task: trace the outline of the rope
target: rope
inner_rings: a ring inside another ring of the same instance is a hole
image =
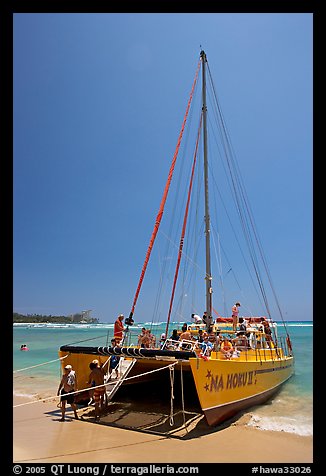
[[[40,366],[55,362],[62,360],[68,357],[69,354],[66,355],[66,356],[58,358],[58,359],[53,360],[43,363],[32,366],[26,368],[15,370],[12,372],[15,373],[23,371],[34,368]]]
[[[171,366],[170,369],[170,374],[171,392],[171,401],[170,420],[170,426],[173,426],[174,424],[174,416],[173,409],[174,391],[173,393],[174,385],[174,367]]]
[[[185,427],[187,434],[188,432],[188,430],[186,424],[185,416],[184,401],[184,391],[183,380],[183,376],[182,361],[181,363],[181,394],[182,404],[183,422],[183,426]]]
[[[164,367],[147,372],[123,379],[125,381],[140,377],[146,375],[163,370],[167,369],[165,368],[170,368],[170,373],[172,368],[175,366],[177,362],[176,363],[170,364]],[[60,395],[56,395],[54,396],[48,397],[41,399],[35,400],[30,402],[26,402],[12,406],[14,408],[31,404],[42,402],[56,398],[60,397]],[[80,390],[75,391],[73,392],[69,392],[69,395],[73,395],[90,390],[94,390],[94,389],[109,385],[112,383],[108,382],[97,386],[94,386]]]
[[[188,116],[189,110],[191,105],[194,92],[200,67],[200,62],[199,60],[195,75],[186,110],[183,120],[177,143],[176,147],[170,168],[168,176],[158,212],[156,218],[154,226],[146,254],[139,281],[134,298],[129,318],[133,316],[136,305],[145,274],[155,240],[159,229],[163,214],[165,205],[170,187],[171,182],[182,139]]]

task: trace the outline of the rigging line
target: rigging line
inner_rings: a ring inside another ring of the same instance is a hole
[[[107,337],[107,333],[106,335],[103,335],[99,336],[86,339],[78,341],[72,343],[66,344],[64,345],[73,345],[88,341],[93,340],[95,340],[103,337]]]
[[[230,149],[225,142],[226,135],[225,132],[223,134],[223,128],[221,124],[221,113],[219,113],[215,103],[213,103],[212,109],[215,114],[217,124],[224,151],[224,155],[226,159],[229,171],[227,175],[223,160],[221,161],[228,183],[229,183],[236,209],[237,210],[244,234],[246,238],[248,248],[250,251],[251,257],[256,274],[257,280],[258,282],[261,281],[259,269],[257,269],[258,263],[256,255],[253,251],[254,249],[248,228],[248,223],[245,217],[241,211],[240,201],[238,195],[236,191],[235,180],[230,163],[229,154],[230,156]],[[213,127],[213,136],[219,152],[220,157],[223,158]],[[265,307],[268,308],[268,304],[265,298]],[[262,288],[261,291],[262,295],[264,295],[264,291]],[[232,187],[230,181],[230,177],[232,182]],[[212,84],[212,88],[214,87]],[[217,98],[216,101],[217,104]]]
[[[169,236],[174,235],[173,229],[179,230],[182,217],[181,210],[178,220],[177,218],[176,209],[178,202],[187,200],[185,195],[182,199],[179,198],[182,188],[181,183],[183,178],[186,152],[189,140],[189,135],[193,118],[193,104],[196,97],[197,87],[194,92],[194,96],[191,105],[187,127],[185,130],[185,135],[183,148],[181,157],[179,161],[181,163],[181,167],[178,173],[178,179],[176,189],[176,195],[174,199],[174,206],[172,210],[172,218],[170,221],[169,232]],[[163,293],[162,291],[164,282],[165,286],[165,291],[167,291],[166,287],[167,285],[167,279],[164,279],[165,276],[169,277],[169,272],[172,265],[172,259],[167,267],[167,261],[164,260],[159,283],[156,295],[152,318],[152,322],[158,319],[159,308]],[[167,241],[165,251],[165,256],[170,256],[170,243]]]
[[[199,60],[195,76],[187,106],[180,133],[178,139],[176,149],[173,158],[168,177],[161,201],[160,207],[157,215],[154,227],[150,241],[141,273],[140,279],[138,285],[132,306],[129,318],[132,318],[138,298],[141,287],[147,267],[156,236],[159,228],[163,213],[165,204],[173,174],[182,138],[188,115],[194,91],[197,81],[197,79],[200,67],[201,61]]]
[[[205,276],[205,270],[188,255],[186,254],[184,250],[183,249],[182,255],[183,253],[184,259],[186,259],[192,264],[194,268],[196,268],[202,272]],[[171,241],[171,242],[175,248],[178,248],[178,245],[171,240],[162,230],[160,230],[160,234],[162,234],[167,240]]]
[[[56,359],[42,363],[38,364],[28,367],[22,369],[14,370],[13,373],[16,373],[31,369],[37,367],[45,365],[50,363],[57,362],[64,359],[68,357],[69,354],[66,355],[66,356]]]
[[[197,177],[197,193],[194,208],[193,204],[189,213],[187,229],[188,229],[183,249],[183,253],[190,256],[191,250],[193,250],[193,261],[196,262],[198,250],[197,239],[197,234],[196,232],[198,224],[198,206],[200,198],[200,186],[201,184],[200,179],[199,166],[197,166],[195,173]],[[185,302],[185,300],[188,285],[190,287],[191,279],[191,273],[189,274],[190,263],[189,260],[184,260],[183,265],[183,271],[181,283],[180,300],[179,298],[178,307],[180,307],[180,315],[184,314],[182,308]],[[199,164],[200,153],[201,149],[195,142],[193,154],[195,154],[196,148],[197,146],[197,163]],[[193,302],[191,307],[193,310],[195,299],[195,286],[192,293],[190,293]],[[202,118],[202,112],[200,109],[200,116],[198,124],[199,129]],[[186,284],[188,275],[190,278],[189,285]],[[199,141],[199,145],[202,140],[200,136]],[[192,194],[194,197],[195,187]],[[196,268],[192,268],[193,269],[196,273]]]
[[[197,196],[195,214],[195,232],[194,255],[194,262],[197,262],[200,247],[205,235],[205,225],[204,214],[199,217],[200,210],[200,206],[202,206],[201,195],[202,197],[202,191],[204,187],[204,174],[199,172],[204,170],[203,143],[200,147],[200,152],[199,159],[201,162],[201,167],[198,166],[197,181]],[[194,287],[196,286],[196,282],[197,268],[192,269]],[[206,269],[203,274],[206,278]],[[191,274],[190,277],[191,280]]]
[[[235,229],[232,222],[231,218],[220,190],[217,183],[214,173],[212,168],[210,168],[210,172],[212,180],[215,186],[213,189],[214,193],[216,189],[219,196],[219,201],[222,205],[235,239],[242,257],[244,263],[247,270],[254,289],[261,304],[264,308],[264,306],[261,301],[261,297],[257,289],[256,283],[253,278],[251,270],[249,266],[242,247]],[[222,244],[221,246],[222,250],[228,263],[230,267],[232,267],[225,250]],[[241,290],[240,284],[236,278],[234,271],[233,274],[240,290]],[[217,214],[217,207],[215,202],[215,214]],[[216,232],[213,226],[213,232],[217,233]],[[216,197],[215,200],[216,202]]]
[[[253,231],[255,231],[252,223],[248,209],[248,201],[245,196],[244,189],[241,185],[240,174],[237,170],[236,163],[233,157],[232,152],[231,142],[229,139],[226,127],[217,97],[212,79],[210,74],[211,84],[215,97],[218,114],[218,123],[221,124],[220,130],[221,132],[221,138],[223,141],[223,145],[233,187],[236,199],[237,207],[244,234],[247,240],[248,248],[250,252],[257,279],[259,284],[268,314],[270,315],[266,292],[264,288],[259,269],[257,257],[251,234],[250,233],[249,223],[251,223]],[[243,208],[241,206],[241,200],[242,198]],[[247,215],[243,214],[246,210]],[[237,182],[238,187],[235,186]],[[221,128],[223,131],[223,135],[221,130]]]
[[[168,368],[171,370],[177,363],[178,362],[176,362],[163,367],[162,367],[146,372],[129,377],[123,378],[123,376],[120,378],[124,381],[123,382],[144,376],[153,373],[164,370]],[[44,399],[39,399],[14,405],[13,404],[13,408],[15,408],[32,404],[37,403],[43,402],[48,400],[52,400],[56,398],[60,398],[62,396],[60,395],[53,395],[53,396],[42,398]],[[111,385],[111,381],[99,385],[86,388],[80,390],[72,391],[74,392],[69,392],[69,395],[74,395],[91,390],[92,390],[106,386],[104,387]]]
[[[213,245],[215,253],[216,258],[217,266],[219,270],[219,276],[221,287],[222,298],[223,306],[226,314],[226,306],[225,291],[223,279],[222,262],[221,256],[220,245],[219,235],[217,232],[217,235],[218,249],[217,249],[215,240],[214,235],[214,229],[212,235],[212,237]]]
[[[194,259],[190,259],[187,255],[183,249],[183,255],[185,258],[184,262],[186,262],[188,266],[185,269],[183,280],[183,291],[190,287],[192,281],[194,286],[196,286],[195,277],[196,277],[197,267],[204,276],[206,271],[200,267],[200,266],[196,264],[197,255],[201,244],[201,242],[204,236],[204,221],[202,222],[200,240],[197,244],[197,247],[195,251],[195,255]],[[184,292],[182,293],[178,301],[177,308],[178,310],[180,307],[180,311],[175,312],[182,316],[181,311],[182,304],[184,297]],[[193,298],[192,309],[195,307],[194,302],[194,294],[192,294]],[[190,263],[193,263],[193,266],[189,266]]]
[[[230,156],[233,161],[235,173],[237,176],[239,187],[244,205],[247,211],[247,215],[250,222],[251,226],[264,268],[276,303],[282,320],[286,329],[286,327],[281,308],[272,279],[270,271],[267,262],[263,249],[260,237],[259,238],[257,227],[255,224],[254,219],[248,198],[245,192],[245,190],[241,176],[239,167],[235,159],[236,157],[232,145],[223,117],[222,112],[220,111],[222,123],[225,134],[230,152]],[[216,102],[219,107],[215,90],[211,75],[209,70],[212,87],[216,98]],[[269,313],[267,297],[263,288],[262,292],[265,296],[265,305]],[[261,282],[263,287],[262,280]]]
[[[194,244],[193,251],[194,249],[193,258],[196,263],[199,247],[200,237],[198,243],[198,233],[197,231],[199,227],[199,208],[200,192],[202,187],[202,183],[201,178],[199,172],[199,168],[198,166],[197,179],[197,189],[196,204],[194,220]],[[192,309],[194,308],[196,296],[196,268],[193,268],[194,277],[193,280],[192,305]],[[199,162],[201,157],[201,153],[199,156]],[[202,150],[202,147],[199,148]],[[202,236],[204,235],[199,235]]]
[[[202,121],[202,114],[201,118],[198,131],[195,151],[192,168],[190,182],[188,192],[187,202],[185,210],[179,248],[178,258],[176,266],[175,275],[174,279],[172,292],[168,314],[165,336],[169,335],[168,334],[168,330],[172,308],[174,297],[175,290],[178,276],[180,264],[182,253],[184,238],[186,230],[191,194],[193,185],[193,181],[196,163],[198,146],[199,142],[200,132]]]
[[[158,287],[154,304],[153,313],[153,319],[154,321],[155,317],[159,318],[159,307],[162,294],[162,290],[164,282],[165,271],[167,264],[166,264],[168,253],[166,252],[163,256],[163,258],[160,258],[160,253],[159,256],[160,271],[159,282]],[[168,248],[168,246],[166,246],[166,251]]]

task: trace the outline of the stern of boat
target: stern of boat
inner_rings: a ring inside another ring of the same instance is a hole
[[[294,360],[292,356],[285,356],[281,358],[274,358],[257,360],[256,351],[247,352],[246,358],[242,358],[228,360],[223,358],[218,351],[213,353],[209,359],[197,358],[191,358],[189,361],[199,400],[203,412],[209,425],[214,426],[247,408],[266,401],[279,390],[281,386],[291,377],[294,371]]]

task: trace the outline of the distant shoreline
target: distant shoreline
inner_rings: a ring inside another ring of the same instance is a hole
[[[74,326],[78,325],[82,326],[87,325],[97,326],[114,325],[114,322],[58,322],[51,321],[23,322],[17,322],[13,321],[13,326],[26,326],[35,324],[46,325],[50,324],[51,325],[63,325],[68,326],[72,325]],[[286,324],[297,323],[313,323],[313,320],[285,320]],[[177,325],[186,322],[191,322],[189,321],[181,321],[179,322],[172,322],[171,324]],[[140,321],[139,323],[135,322],[134,326],[145,324],[150,325],[150,323],[145,323]],[[164,324],[164,322],[154,322],[154,326]],[[274,320],[275,324],[283,322],[279,320]]]

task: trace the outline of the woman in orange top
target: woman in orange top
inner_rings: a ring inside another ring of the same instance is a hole
[[[114,337],[118,344],[123,337],[124,326],[123,322],[124,316],[123,314],[120,314],[114,324]]]
[[[230,359],[234,350],[231,342],[225,337],[221,344],[220,349],[226,359]]]

